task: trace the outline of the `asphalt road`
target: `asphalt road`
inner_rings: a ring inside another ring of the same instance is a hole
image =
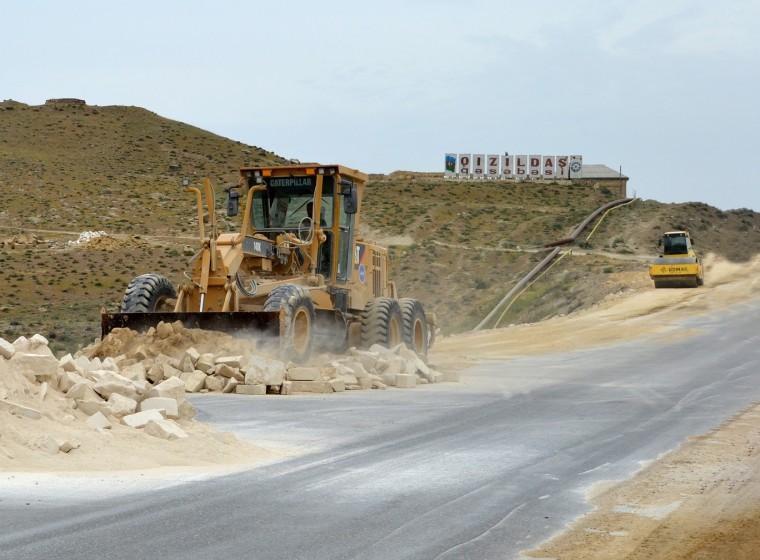
[[[400,390],[351,392],[326,396],[252,397],[221,395],[195,398],[200,418],[265,446],[299,450],[299,455],[248,472],[114,499],[84,502],[76,498],[21,504],[0,504],[0,559],[216,558],[295,559],[506,559],[550,537],[576,516],[588,510],[584,492],[597,481],[624,478],[693,434],[704,433],[760,398],[760,305],[746,305],[714,317],[691,319],[682,325],[700,333],[680,340],[652,339],[608,348],[517,359],[481,366],[462,375],[462,382]]]

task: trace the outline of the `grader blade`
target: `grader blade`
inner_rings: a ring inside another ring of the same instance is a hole
[[[101,315],[101,337],[105,338],[114,328],[128,328],[143,333],[152,327],[156,327],[159,322],[172,323],[179,321],[187,328],[194,328],[224,332],[230,334],[244,334],[248,332],[262,332],[278,326],[279,316],[278,312],[242,312],[185,312],[115,313],[109,314],[105,313]]]

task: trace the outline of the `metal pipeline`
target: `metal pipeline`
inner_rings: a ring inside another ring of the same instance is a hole
[[[632,202],[636,198],[626,198],[610,202],[598,208],[588,216],[584,220],[573,232],[569,237],[544,245],[545,248],[549,248],[554,247],[550,253],[514,287],[509,291],[493,309],[472,331],[482,330],[493,318],[501,307],[507,303],[525,286],[531,281],[551,263],[556,258],[560,251],[560,245],[567,245],[574,242],[583,230],[600,215],[608,211],[613,208]]]

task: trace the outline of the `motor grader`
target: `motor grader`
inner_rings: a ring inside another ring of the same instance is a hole
[[[688,231],[684,230],[665,232],[659,242],[662,254],[655,258],[649,266],[649,274],[654,282],[655,288],[695,288],[704,283],[704,272],[702,264],[692,248],[693,243]]]
[[[216,330],[239,334],[255,331],[272,334],[282,358],[303,363],[316,345],[335,352],[349,346],[368,347],[376,343],[390,348],[402,342],[423,358],[433,341],[435,329],[434,315],[428,316],[418,299],[398,298],[395,283],[389,279],[389,251],[358,235],[361,204],[367,175],[340,165],[295,164],[281,167],[242,167],[238,184],[227,188],[227,216],[242,216],[241,231],[220,233],[215,208],[215,191],[207,178],[202,188],[185,183],[186,191],[195,195],[198,214],[200,249],[188,263],[187,282],[176,287],[165,277],[152,272],[134,278],[127,287],[119,313],[102,314],[102,336],[120,326],[142,331],[161,322],[181,321],[186,327]]]

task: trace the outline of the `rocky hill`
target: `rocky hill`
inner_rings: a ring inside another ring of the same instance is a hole
[[[236,182],[239,166],[281,164],[286,160],[259,147],[245,145],[135,107],[98,107],[66,102],[34,106],[8,101],[0,103],[0,190],[4,195],[0,214],[0,336],[10,340],[21,334],[44,333],[55,352],[72,351],[99,335],[99,309],[116,310],[128,281],[142,272],[159,272],[180,283],[185,262],[197,249],[195,201],[180,186],[181,178],[211,177],[222,202],[221,187]],[[437,314],[443,334],[465,331],[478,323],[504,294],[545,255],[544,244],[566,237],[591,211],[616,197],[605,189],[533,182],[520,183],[451,181],[431,173],[397,172],[390,175],[371,175],[363,205],[361,232],[390,246],[395,254],[394,273],[401,294],[421,299],[429,311]],[[689,228],[701,254],[711,253],[742,263],[760,251],[760,214],[746,209],[722,211],[701,203],[665,204],[642,200],[610,212],[587,241],[583,234],[571,252],[519,298],[502,319],[503,324],[535,321],[581,309],[626,290],[651,289],[645,264],[654,253],[661,231]],[[99,237],[85,232],[106,232]]]
[[[193,232],[188,224],[187,195],[180,186],[182,178],[208,177],[221,184],[235,183],[240,165],[270,165],[286,162],[282,158],[259,147],[245,145],[179,122],[163,118],[142,108],[122,106],[93,107],[85,104],[60,102],[36,106],[7,101],[0,104],[0,183],[4,196],[3,225],[21,228],[33,227],[58,230],[85,229],[103,229],[109,232],[162,233]]]

